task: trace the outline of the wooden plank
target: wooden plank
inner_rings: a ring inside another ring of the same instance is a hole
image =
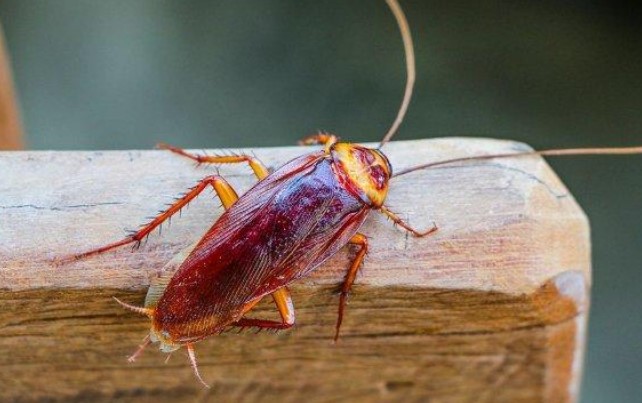
[[[544,161],[537,157],[477,162],[414,173],[392,181],[388,204],[420,229],[437,222],[441,230],[433,237],[420,239],[407,236],[374,212],[363,227],[372,245],[350,301],[340,343],[332,344],[337,299],[331,289],[339,283],[351,257],[348,250],[339,253],[313,275],[292,286],[298,321],[295,329],[277,334],[222,334],[197,344],[202,374],[214,387],[205,391],[194,378],[182,351],[163,364],[164,355],[150,350],[134,365],[124,361],[146,333],[147,320],[117,307],[111,296],[141,305],[149,278],[175,253],[198,238],[222,211],[208,196],[194,202],[185,213],[137,253],[124,250],[61,267],[52,267],[51,259],[107,243],[122,237],[124,229],[134,228],[213,169],[205,167],[195,169],[190,162],[161,151],[114,151],[106,152],[0,152],[0,330],[0,400],[18,398],[108,401],[169,400],[318,401],[349,399],[357,401],[389,400],[466,402],[575,401],[581,372],[590,282],[590,246],[588,220],[564,186]],[[391,143],[384,149],[397,169],[425,162],[466,155],[525,149],[519,143],[481,139],[439,139]],[[253,150],[270,168],[306,151],[296,147]],[[224,166],[220,170],[241,192],[255,182],[246,166]],[[270,303],[260,304],[256,315],[276,315]]]
[[[19,113],[17,98],[14,90],[10,64],[10,59],[5,44],[2,27],[0,24],[0,150],[15,150],[23,148],[22,131],[22,126]]]

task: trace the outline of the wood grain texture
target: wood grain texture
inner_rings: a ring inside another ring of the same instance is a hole
[[[14,89],[8,52],[5,45],[4,35],[0,24],[0,150],[15,150],[23,148],[22,127],[17,99]]]
[[[0,399],[87,401],[239,400],[244,401],[374,401],[500,402],[575,401],[581,373],[590,281],[590,246],[588,221],[572,197],[544,161],[536,157],[477,162],[414,173],[393,180],[388,204],[416,227],[425,228],[436,222],[441,229],[434,237],[418,239],[406,235],[374,212],[362,229],[370,238],[370,250],[350,301],[340,343],[331,344],[338,298],[331,292],[347,268],[352,253],[347,247],[311,276],[292,286],[298,322],[295,329],[278,334],[226,333],[196,345],[202,374],[214,387],[204,391],[193,377],[182,350],[164,364],[165,355],[151,349],[133,366],[124,360],[146,334],[148,320],[123,310],[111,300],[112,295],[140,305],[150,278],[172,255],[198,238],[222,211],[210,195],[197,200],[159,236],[153,235],[145,247],[133,254],[127,249],[61,267],[52,267],[51,259],[120,239],[124,229],[135,228],[202,177],[214,171],[161,151],[115,151],[111,152],[0,152],[0,367]],[[397,170],[423,162],[467,155],[524,149],[524,145],[506,141],[471,139],[437,139],[390,143],[385,150]],[[271,168],[307,150],[297,147],[252,150]],[[255,182],[247,166],[223,166],[219,170],[241,193]],[[271,304],[263,302],[252,315],[277,317]]]

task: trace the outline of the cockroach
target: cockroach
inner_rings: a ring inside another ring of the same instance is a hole
[[[257,158],[247,155],[210,156],[198,155],[167,145],[160,147],[200,163],[223,164],[247,163],[259,181],[241,197],[221,175],[207,176],[158,216],[131,235],[114,243],[70,257],[64,260],[76,260],[103,253],[128,244],[137,244],[211,185],[226,209],[200,240],[175,256],[171,264],[178,266],[177,270],[168,270],[152,281],[143,307],[133,306],[116,299],[123,307],[151,318],[151,328],[142,345],[128,359],[132,363],[149,344],[159,343],[161,351],[170,353],[185,345],[195,375],[203,385],[208,386],[199,374],[194,347],[195,343],[233,327],[285,330],[295,324],[294,306],[287,286],[294,281],[307,276],[346,245],[356,245],[358,249],[341,285],[334,341],[338,339],[347,299],[361,264],[368,251],[368,238],[358,230],[373,210],[382,213],[403,229],[418,237],[429,236],[437,231],[436,224],[424,231],[413,229],[385,205],[390,179],[434,166],[484,159],[538,155],[547,156],[590,154],[641,154],[642,147],[581,149],[561,149],[463,157],[415,166],[393,174],[393,168],[381,149],[397,131],[407,111],[415,80],[414,50],[407,20],[397,0],[386,0],[400,29],[405,51],[407,78],[403,99],[395,120],[376,149],[341,141],[334,134],[322,133],[309,136],[300,141],[305,145],[323,145],[322,149],[293,159],[271,173]],[[282,321],[246,318],[246,314],[266,295],[272,296]]]

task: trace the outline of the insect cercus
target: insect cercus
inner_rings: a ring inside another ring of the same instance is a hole
[[[642,153],[642,147],[554,150],[475,156],[423,164],[395,173],[381,148],[396,132],[406,112],[412,92],[415,75],[413,46],[406,18],[396,0],[386,0],[395,17],[401,32],[406,55],[407,79],[404,97],[395,120],[377,149],[339,141],[335,135],[322,133],[306,137],[301,143],[308,145],[321,144],[324,148],[293,159],[271,173],[254,157],[248,155],[216,156],[195,155],[165,144],[161,147],[201,163],[225,164],[248,163],[258,179],[257,183],[240,197],[223,177],[215,174],[205,177],[165,211],[135,233],[117,242],[67,258],[75,260],[106,252],[127,244],[138,243],[207,188],[213,187],[226,210],[200,240],[178,255],[178,268],[153,280],[143,307],[134,306],[118,301],[123,306],[151,318],[151,328],[142,345],[128,360],[134,361],[148,344],[159,343],[161,351],[169,353],[185,345],[196,376],[207,387],[198,370],[194,349],[195,343],[234,326],[276,329],[287,329],[295,324],[294,306],[287,287],[292,282],[308,275],[343,247],[349,244],[358,246],[358,250],[348,269],[341,287],[335,341],[339,335],[347,298],[368,249],[367,237],[358,231],[371,211],[381,212],[402,228],[416,236],[425,236],[437,231],[436,225],[422,232],[411,227],[385,206],[390,178],[433,166],[473,160],[531,155],[624,154]],[[268,294],[272,297],[281,317],[281,321],[247,318],[243,316]]]

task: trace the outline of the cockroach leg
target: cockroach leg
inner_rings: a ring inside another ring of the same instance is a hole
[[[408,231],[417,237],[422,237],[430,235],[436,232],[438,229],[437,225],[433,222],[433,227],[423,232],[418,231],[411,227],[407,224],[399,217],[394,213],[386,208],[385,206],[382,206],[378,209],[395,223],[394,224],[401,226],[404,229]]]
[[[238,200],[238,196],[236,192],[226,180],[221,177],[217,175],[218,180],[213,181],[212,185],[216,192],[223,205],[224,209],[228,209]]]
[[[191,159],[195,161],[199,164],[206,163],[219,164],[248,163],[252,170],[259,180],[261,180],[268,176],[269,172],[265,166],[255,157],[243,154],[239,155],[219,156],[212,156],[195,154],[187,152],[183,149],[162,143],[159,143],[156,148],[168,150],[172,152]]]
[[[350,239],[349,243],[360,247],[346,275],[343,283],[341,287],[340,298],[337,322],[335,328],[335,332],[334,341],[337,342],[339,337],[340,328],[342,323],[348,295],[355,280],[359,268],[368,250],[368,243],[367,239],[363,234],[357,233]]]
[[[278,290],[271,294],[279,312],[283,323],[292,326],[295,324],[295,314],[293,302],[289,291],[286,286]]]
[[[299,141],[299,145],[324,145],[325,152],[329,152],[331,146],[336,143],[340,139],[336,135],[322,132],[322,133],[313,134],[305,137]]]
[[[225,208],[229,208],[238,198],[237,194],[227,181],[220,176],[216,175],[210,175],[202,180],[188,192],[174,203],[166,210],[140,229],[129,236],[121,240],[93,250],[61,259],[61,263],[82,259],[94,255],[101,254],[121,246],[133,243],[139,243],[155,229],[172,216],[178,212],[201,193],[208,185],[212,186],[221,200]]]
[[[128,362],[133,363],[135,362],[137,358],[141,355],[145,348],[151,344],[151,340],[149,335],[147,335],[143,340],[143,342],[139,347],[132,355],[127,358]]]
[[[291,328],[295,323],[295,315],[293,303],[289,292],[285,286],[271,294],[283,321],[280,322],[268,320],[249,318],[242,318],[237,321],[230,324],[230,326],[247,327],[256,327],[260,329],[268,329],[281,330]],[[250,308],[254,306],[254,302]]]
[[[205,387],[209,389],[210,385],[205,382],[201,376],[199,372],[195,353],[193,344],[189,342],[186,346],[190,362],[195,374],[198,379]]]

